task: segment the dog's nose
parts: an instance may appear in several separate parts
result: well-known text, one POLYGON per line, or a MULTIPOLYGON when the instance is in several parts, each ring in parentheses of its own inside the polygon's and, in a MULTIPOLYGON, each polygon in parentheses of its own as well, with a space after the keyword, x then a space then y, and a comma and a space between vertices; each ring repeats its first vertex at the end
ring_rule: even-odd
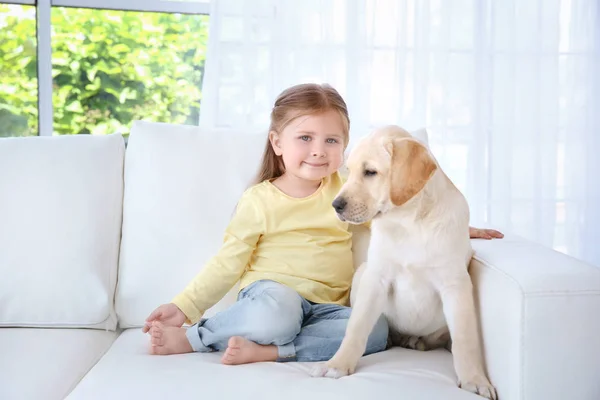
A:
POLYGON ((347 202, 343 197, 339 197, 335 199, 332 204, 333 208, 335 209, 337 213, 342 213, 345 208, 347 204, 347 202))

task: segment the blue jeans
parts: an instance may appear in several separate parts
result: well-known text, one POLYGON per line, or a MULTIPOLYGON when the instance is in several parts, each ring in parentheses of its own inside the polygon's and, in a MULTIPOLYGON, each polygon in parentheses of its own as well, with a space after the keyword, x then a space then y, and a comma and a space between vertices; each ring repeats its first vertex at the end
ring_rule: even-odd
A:
MULTIPOLYGON (((294 361, 309 362, 329 360, 337 351, 344 336, 351 308, 333 304, 317 304, 307 301, 291 288, 273 281, 261 280, 246 287, 239 293, 237 302, 227 309, 210 318, 202 320, 188 329, 186 335, 194 351, 199 352, 221 351, 226 349, 230 336, 241 336, 258 344, 278 346, 278 362, 294 361)), ((386 318, 382 315, 374 327, 368 339, 365 355, 385 350, 387 345, 388 327, 386 318)))

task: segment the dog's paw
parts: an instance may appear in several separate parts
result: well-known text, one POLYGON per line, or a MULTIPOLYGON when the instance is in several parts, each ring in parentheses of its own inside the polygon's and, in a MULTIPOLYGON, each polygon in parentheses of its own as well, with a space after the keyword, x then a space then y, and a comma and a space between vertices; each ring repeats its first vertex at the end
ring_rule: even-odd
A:
POLYGON ((343 366, 334 364, 330 361, 325 363, 319 363, 313 367, 310 373, 311 377, 324 377, 336 379, 353 374, 356 366, 343 366))
POLYGON ((421 337, 415 336, 402 335, 400 338, 400 347, 414 350, 425 351, 429 350, 429 348, 425 342, 421 337))
POLYGON ((463 389, 479 395, 490 400, 497 400, 497 394, 495 388, 491 384, 485 377, 480 377, 482 378, 478 378, 465 381, 459 382, 459 386, 463 389))

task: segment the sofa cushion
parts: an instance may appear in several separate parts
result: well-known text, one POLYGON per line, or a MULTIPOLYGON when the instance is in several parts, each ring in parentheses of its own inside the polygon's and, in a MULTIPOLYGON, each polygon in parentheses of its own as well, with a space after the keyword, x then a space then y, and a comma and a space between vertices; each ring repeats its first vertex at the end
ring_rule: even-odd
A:
POLYGON ((89 399, 146 399, 195 398, 229 400, 247 399, 276 400, 283 398, 287 400, 352 399, 395 399, 428 400, 433 399, 456 400, 482 400, 480 397, 458 388, 452 362, 451 354, 445 350, 421 352, 397 348, 362 358, 354 375, 337 380, 310 377, 309 372, 314 363, 259 363, 237 366, 225 366, 220 363, 221 353, 198 353, 164 356, 147 355, 149 337, 137 329, 131 329, 123 332, 106 354, 81 382, 69 396, 68 400, 89 399))
POLYGON ((80 380, 105 353, 117 336, 116 332, 85 329, 0 328, 0 375, 2 384, 0 386, 0 399, 33 399, 60 400, 64 399, 80 380))
POLYGON ((116 318, 113 307, 119 251, 122 205, 124 142, 121 135, 96 136, 80 135, 74 136, 19 138, 0 139, 0 246, 0 326, 20 326, 79 327, 116 329, 116 318))
MULTIPOLYGON (((198 127, 136 121, 131 131, 125 163, 125 184, 122 241, 116 307, 121 327, 141 326, 150 312, 161 303, 168 302, 186 286, 220 247, 226 226, 234 211, 237 200, 248 186, 256 173, 266 140, 266 134, 206 131, 198 127)), ((235 299, 235 287, 225 299, 204 314, 209 316, 235 299)))

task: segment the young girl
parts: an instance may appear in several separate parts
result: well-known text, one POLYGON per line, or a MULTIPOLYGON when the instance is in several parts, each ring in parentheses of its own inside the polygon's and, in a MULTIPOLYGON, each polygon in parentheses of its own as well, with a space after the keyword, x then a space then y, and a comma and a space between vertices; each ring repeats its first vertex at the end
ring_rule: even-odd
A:
MULTIPOLYGON (((351 237, 347 224, 338 219, 331 204, 343 183, 338 173, 349 138, 349 119, 346 104, 337 91, 328 85, 302 84, 283 91, 276 101, 271 114, 271 125, 256 184, 248 189, 239 200, 236 211, 226 230, 222 247, 187 287, 171 303, 162 305, 150 314, 142 331, 151 333, 151 354, 171 354, 193 352, 225 351, 221 362, 229 365, 265 361, 328 361, 340 346, 350 314, 348 301, 353 272, 351 237), (229 308, 208 319, 201 319, 202 314, 222 298, 238 280, 242 283, 237 302, 229 308), (186 322, 194 325, 187 329, 181 327, 186 322)), ((388 326, 382 315, 369 337, 365 354, 383 351, 387 346, 388 326)), ((485 237, 501 235, 494 231, 471 229, 471 237, 485 237)))

